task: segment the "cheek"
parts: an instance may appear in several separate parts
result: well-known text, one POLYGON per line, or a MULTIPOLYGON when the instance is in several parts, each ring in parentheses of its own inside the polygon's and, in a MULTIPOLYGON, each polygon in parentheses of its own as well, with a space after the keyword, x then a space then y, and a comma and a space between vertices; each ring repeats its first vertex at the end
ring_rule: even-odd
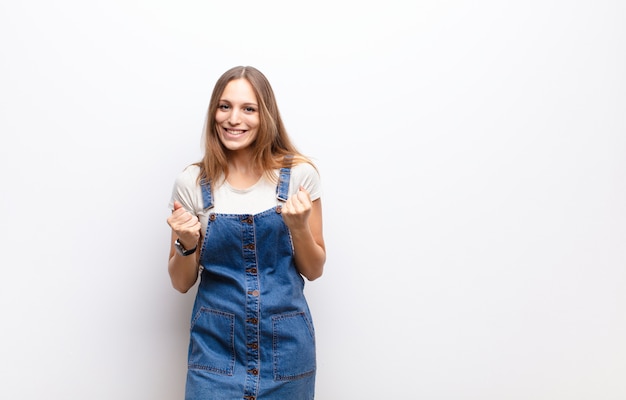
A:
POLYGON ((245 120, 248 126, 252 128, 256 128, 259 126, 260 122, 258 117, 256 116, 251 116, 245 120))
POLYGON ((215 120, 217 123, 221 123, 225 121, 226 120, 226 116, 225 113, 223 113, 217 112, 215 115, 215 120))

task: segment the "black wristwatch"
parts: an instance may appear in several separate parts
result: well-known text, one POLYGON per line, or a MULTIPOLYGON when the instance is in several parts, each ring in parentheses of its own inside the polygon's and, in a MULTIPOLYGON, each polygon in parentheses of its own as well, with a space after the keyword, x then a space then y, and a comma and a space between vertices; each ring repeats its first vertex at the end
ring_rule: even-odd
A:
POLYGON ((196 246, 192 249, 187 250, 184 247, 180 242, 178 238, 174 243, 177 252, 182 256, 187 256, 192 254, 196 252, 197 246, 196 246))

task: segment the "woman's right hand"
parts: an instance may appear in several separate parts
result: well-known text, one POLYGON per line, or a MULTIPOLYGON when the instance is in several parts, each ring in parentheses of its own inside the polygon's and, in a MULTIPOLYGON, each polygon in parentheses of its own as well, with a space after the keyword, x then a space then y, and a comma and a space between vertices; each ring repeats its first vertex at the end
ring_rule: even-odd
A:
POLYGON ((180 202, 174 200, 174 209, 171 215, 167 219, 168 224, 178 237, 179 242, 187 249, 191 249, 197 246, 201 230, 201 225, 198 217, 185 210, 180 202))

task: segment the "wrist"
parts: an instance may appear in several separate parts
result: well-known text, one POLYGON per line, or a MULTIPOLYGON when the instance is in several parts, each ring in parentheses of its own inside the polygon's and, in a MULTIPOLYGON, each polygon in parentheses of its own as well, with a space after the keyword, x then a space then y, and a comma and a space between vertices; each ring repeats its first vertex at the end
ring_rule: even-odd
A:
POLYGON ((187 256, 193 254, 197 249, 197 243, 191 246, 187 246, 180 241, 180 238, 176 239, 176 240, 174 244, 175 248, 179 255, 183 256, 187 256))

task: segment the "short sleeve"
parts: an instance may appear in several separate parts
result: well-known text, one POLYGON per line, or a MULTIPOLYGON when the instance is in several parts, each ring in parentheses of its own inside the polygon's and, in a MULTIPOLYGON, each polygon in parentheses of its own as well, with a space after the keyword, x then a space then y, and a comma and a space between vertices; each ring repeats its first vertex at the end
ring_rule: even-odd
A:
POLYGON ((201 202, 201 192, 197 180, 199 172, 199 167, 195 165, 192 165, 185 168, 176 178, 172 190, 172 194, 168 206, 173 211, 174 200, 180 202, 186 210, 195 215, 198 215, 197 211, 202 209, 202 204, 199 204, 199 196, 201 202))
POLYGON ((322 191, 321 178, 316 168, 311 163, 303 162, 292 167, 290 182, 290 190, 289 188, 290 195, 296 193, 300 186, 304 187, 309 193, 312 201, 319 199, 322 195, 322 191))

